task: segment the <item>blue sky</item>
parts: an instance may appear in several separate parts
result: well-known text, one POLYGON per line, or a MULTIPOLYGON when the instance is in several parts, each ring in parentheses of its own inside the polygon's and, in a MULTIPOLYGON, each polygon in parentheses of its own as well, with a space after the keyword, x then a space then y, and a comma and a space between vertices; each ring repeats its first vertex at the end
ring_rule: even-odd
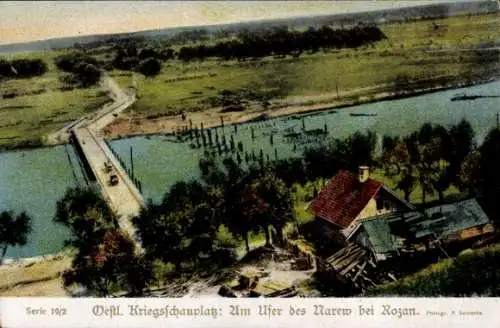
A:
POLYGON ((22 42, 57 37, 125 32, 180 26, 202 25, 295 16, 352 12, 440 2, 446 2, 441 0, 427 1, 405 1, 373 0, 361 1, 356 1, 170 1, 4 1, 0 2, 0 44, 22 42))

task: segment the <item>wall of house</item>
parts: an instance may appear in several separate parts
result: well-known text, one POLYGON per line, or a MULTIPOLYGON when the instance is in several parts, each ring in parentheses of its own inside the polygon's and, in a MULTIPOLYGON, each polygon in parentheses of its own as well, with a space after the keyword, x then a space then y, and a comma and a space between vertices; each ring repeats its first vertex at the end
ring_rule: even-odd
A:
POLYGON ((345 237, 341 232, 340 227, 319 217, 315 217, 316 223, 318 227, 322 230, 323 237, 340 245, 344 245, 346 241, 345 237))
POLYGON ((351 240, 360 245, 366 248, 370 249, 371 247, 371 245, 367 234, 362 227, 352 236, 351 240))
POLYGON ((391 195, 388 195, 388 193, 384 193, 373 198, 372 197, 365 207, 351 223, 348 227, 342 230, 342 232, 346 237, 350 236, 355 229, 359 226, 360 221, 366 218, 370 218, 376 216, 392 212, 396 209, 395 203, 391 201, 391 195), (382 204, 387 206, 381 206, 382 204))
POLYGON ((467 229, 465 229, 449 235, 444 238, 443 238, 446 242, 458 240, 464 240, 475 237, 494 232, 494 228, 492 224, 487 224, 485 225, 472 227, 467 229))

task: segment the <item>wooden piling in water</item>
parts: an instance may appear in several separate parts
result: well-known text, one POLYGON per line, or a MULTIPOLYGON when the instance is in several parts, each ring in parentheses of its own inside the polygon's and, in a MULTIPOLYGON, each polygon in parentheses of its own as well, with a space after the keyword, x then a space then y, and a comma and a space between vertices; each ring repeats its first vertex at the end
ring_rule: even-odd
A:
POLYGON ((131 175, 134 176, 134 169, 133 154, 133 150, 131 145, 130 148, 130 154, 131 170, 131 175))
POLYGON ((210 129, 209 129, 205 132, 207 132, 208 139, 208 143, 211 147, 212 145, 212 135, 210 129))

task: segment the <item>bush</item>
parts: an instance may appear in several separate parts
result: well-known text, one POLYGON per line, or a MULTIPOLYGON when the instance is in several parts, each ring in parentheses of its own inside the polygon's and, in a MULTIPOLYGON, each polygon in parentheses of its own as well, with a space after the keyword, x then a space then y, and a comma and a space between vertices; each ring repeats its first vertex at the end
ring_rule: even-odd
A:
POLYGON ((92 86, 98 83, 101 77, 101 72, 99 68, 99 62, 93 57, 80 53, 74 53, 57 57, 55 60, 56 66, 62 71, 70 73, 70 75, 66 75, 61 78, 61 82, 70 85, 78 85, 85 88, 92 86))
POLYGON ((39 59, 16 59, 11 61, 4 60, 0 60, 0 78, 29 78, 42 75, 46 73, 48 69, 46 64, 43 60, 39 59))
POLYGON ((160 73, 161 69, 161 64, 157 59, 153 58, 148 58, 146 59, 141 61, 138 66, 138 71, 142 74, 148 77, 152 77, 157 75, 160 73))

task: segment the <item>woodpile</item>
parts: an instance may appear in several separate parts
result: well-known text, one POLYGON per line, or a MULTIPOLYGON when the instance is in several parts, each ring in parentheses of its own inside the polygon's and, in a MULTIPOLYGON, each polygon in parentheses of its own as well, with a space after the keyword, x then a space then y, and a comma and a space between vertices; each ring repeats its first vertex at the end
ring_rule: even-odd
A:
POLYGON ((317 259, 317 268, 318 272, 326 273, 344 283, 350 283, 355 287, 364 290, 369 287, 372 287, 378 285, 378 278, 375 273, 377 267, 377 263, 370 252, 361 246, 351 243, 334 254, 325 260, 317 259))

